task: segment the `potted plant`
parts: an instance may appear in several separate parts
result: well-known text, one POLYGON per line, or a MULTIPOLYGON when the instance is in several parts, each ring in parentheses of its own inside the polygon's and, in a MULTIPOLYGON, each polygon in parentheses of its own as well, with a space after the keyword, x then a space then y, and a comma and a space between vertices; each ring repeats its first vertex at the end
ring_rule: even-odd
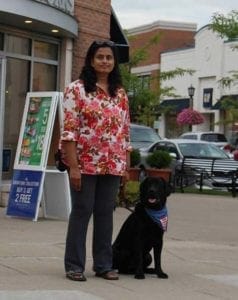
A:
POLYGON ((130 164, 129 175, 129 179, 133 181, 138 181, 139 179, 139 174, 140 170, 139 166, 141 159, 140 151, 137 149, 133 149, 130 153, 130 164))
POLYGON ((149 154, 146 160, 147 164, 151 167, 146 169, 148 175, 151 176, 159 176, 163 178, 168 181, 170 180, 172 170, 169 168, 172 161, 172 158, 168 152, 163 150, 157 150, 150 154, 149 154))

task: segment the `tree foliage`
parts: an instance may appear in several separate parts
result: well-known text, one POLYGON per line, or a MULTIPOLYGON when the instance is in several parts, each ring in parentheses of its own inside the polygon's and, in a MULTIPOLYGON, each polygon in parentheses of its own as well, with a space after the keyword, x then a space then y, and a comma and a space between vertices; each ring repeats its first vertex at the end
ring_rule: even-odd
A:
POLYGON ((214 31, 218 33, 222 38, 226 37, 230 39, 234 39, 238 38, 238 10, 233 10, 225 16, 224 14, 219 13, 215 13, 212 18, 212 23, 210 24, 210 28, 214 31))
MULTIPOLYGON (((238 10, 233 10, 225 16, 224 14, 216 13, 213 15, 212 19, 212 23, 209 25, 211 30, 212 30, 218 34, 221 38, 226 38, 229 40, 237 40, 238 38, 238 10)), ((220 84, 224 87, 230 87, 233 85, 237 85, 238 83, 238 70, 231 70, 229 76, 224 77, 220 80, 220 84)), ((238 50, 238 46, 233 46, 233 51, 238 50)))
MULTIPOLYGON (((211 30, 217 33, 222 38, 226 38, 229 40, 238 40, 238 10, 232 10, 232 11, 225 16, 225 15, 219 13, 215 13, 212 18, 212 22, 210 25, 211 30)), ((228 96, 221 101, 221 108, 227 111, 226 118, 222 123, 227 124, 236 122, 238 119, 238 107, 237 100, 233 99, 233 98, 228 96)), ((229 72, 228 76, 223 77, 219 82, 222 86, 226 88, 230 88, 230 87, 238 84, 238 70, 233 70, 229 72)), ((233 46, 232 50, 236 51, 238 50, 237 46, 233 46)))

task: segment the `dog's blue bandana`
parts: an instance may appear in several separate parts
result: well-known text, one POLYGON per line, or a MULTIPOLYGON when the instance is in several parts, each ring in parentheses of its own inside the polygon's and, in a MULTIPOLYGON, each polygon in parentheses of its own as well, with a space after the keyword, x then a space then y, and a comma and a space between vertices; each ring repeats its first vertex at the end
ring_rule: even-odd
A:
POLYGON ((147 213, 152 219, 152 220, 160 226, 163 231, 165 231, 167 230, 168 220, 168 213, 167 208, 165 205, 164 208, 161 210, 156 210, 145 208, 145 209, 147 213))

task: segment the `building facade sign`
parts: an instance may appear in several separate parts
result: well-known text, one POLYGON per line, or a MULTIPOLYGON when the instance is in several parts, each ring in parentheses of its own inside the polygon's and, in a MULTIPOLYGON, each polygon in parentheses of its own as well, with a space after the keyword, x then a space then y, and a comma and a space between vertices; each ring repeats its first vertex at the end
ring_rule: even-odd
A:
POLYGON ((43 3, 50 6, 54 7, 63 11, 66 13, 73 15, 74 9, 74 0, 33 0, 35 1, 43 3))

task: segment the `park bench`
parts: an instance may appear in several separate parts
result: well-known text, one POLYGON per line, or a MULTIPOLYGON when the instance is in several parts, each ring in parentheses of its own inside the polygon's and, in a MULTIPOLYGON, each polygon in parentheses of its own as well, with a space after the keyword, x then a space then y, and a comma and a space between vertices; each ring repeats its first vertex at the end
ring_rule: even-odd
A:
POLYGON ((230 159, 215 159, 212 168, 211 174, 211 178, 214 187, 226 187, 227 189, 228 190, 232 192, 233 197, 237 196, 236 195, 236 192, 238 188, 238 161, 237 161, 230 159))
POLYGON ((176 168, 174 178, 174 185, 180 188, 181 192, 184 192, 184 188, 195 184, 199 186, 199 190, 202 191, 204 186, 208 186, 212 188, 225 188, 229 191, 231 191, 233 197, 236 197, 236 192, 238 188, 238 161, 231 159, 200 158, 196 158, 185 156, 182 161, 181 165, 176 168))

